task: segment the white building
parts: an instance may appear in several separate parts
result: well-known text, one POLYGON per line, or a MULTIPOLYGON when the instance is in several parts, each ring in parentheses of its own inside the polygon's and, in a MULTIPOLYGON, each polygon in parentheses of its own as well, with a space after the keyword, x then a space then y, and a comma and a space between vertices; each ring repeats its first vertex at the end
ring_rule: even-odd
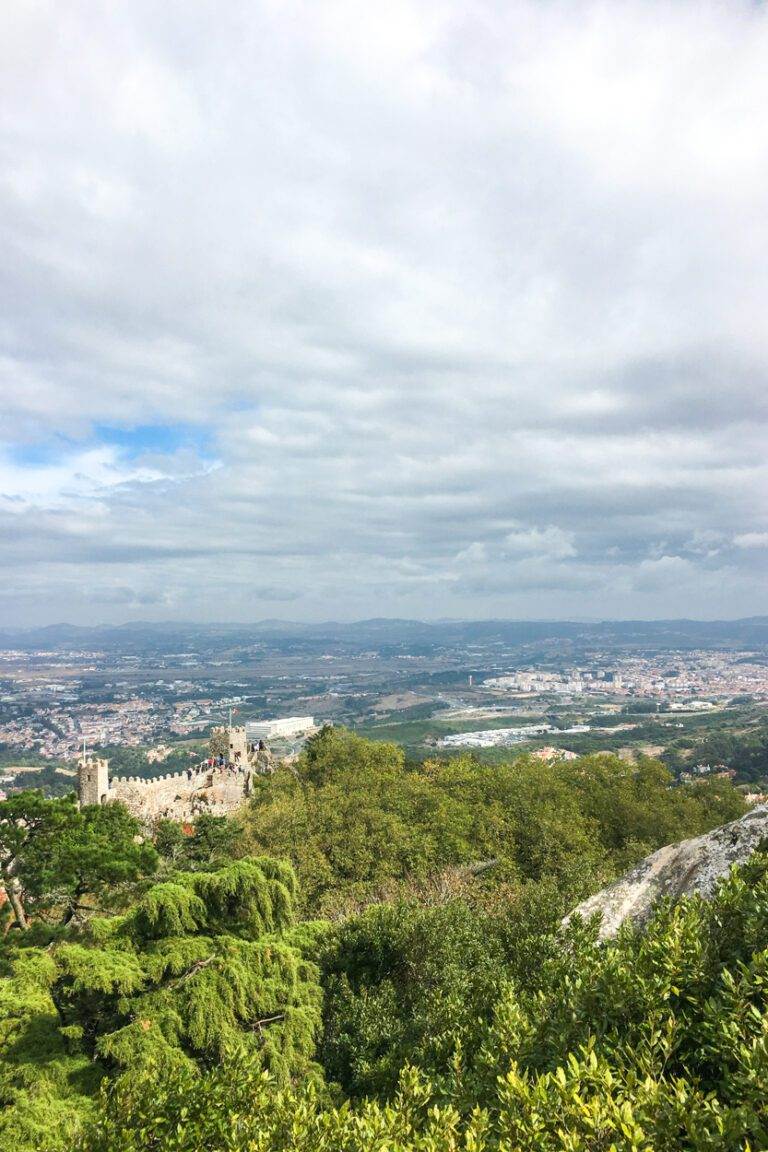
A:
POLYGON ((311 734, 316 728, 313 716, 295 716, 285 718, 251 722, 245 724, 248 741, 283 739, 292 739, 311 734))

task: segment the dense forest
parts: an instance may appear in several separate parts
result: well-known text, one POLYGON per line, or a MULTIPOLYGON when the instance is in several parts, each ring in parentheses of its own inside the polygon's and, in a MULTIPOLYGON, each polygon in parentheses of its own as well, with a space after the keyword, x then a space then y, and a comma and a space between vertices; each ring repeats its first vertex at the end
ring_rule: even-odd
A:
POLYGON ((733 732, 719 728, 705 734, 700 740, 682 739, 672 742, 665 752, 663 758, 668 767, 677 772, 687 767, 686 758, 694 762, 734 769, 737 781, 764 787, 768 781, 768 727, 761 723, 743 732, 733 732))
POLYGON ((395 745, 369 742, 342 730, 325 730, 309 742, 299 761, 264 778, 237 820, 202 815, 191 830, 165 821, 143 830, 120 804, 79 810, 71 798, 21 792, 0 804, 0 872, 7 896, 0 960, 0 1148, 17 1151, 288 1152, 464 1152, 765 1148, 768 1142, 764 1103, 768 1081, 768 859, 759 855, 723 883, 715 899, 661 907, 643 933, 626 929, 610 945, 597 942, 596 924, 560 922, 574 904, 660 845, 703 831, 743 814, 743 800, 727 779, 681 785, 655 760, 630 765, 609 754, 547 764, 524 757, 490 768, 468 757, 411 765, 395 745))

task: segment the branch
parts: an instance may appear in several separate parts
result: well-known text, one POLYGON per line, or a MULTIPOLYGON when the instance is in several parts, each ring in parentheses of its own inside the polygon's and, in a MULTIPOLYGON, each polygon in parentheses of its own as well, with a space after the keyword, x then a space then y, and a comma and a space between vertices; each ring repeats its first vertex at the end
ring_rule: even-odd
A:
POLYGON ((263 1018, 254 1022, 250 1027, 250 1031, 262 1030, 262 1026, 285 1018, 285 1013, 280 1013, 275 1015, 263 1018))
POLYGON ((179 986, 198 972, 207 967, 217 959, 216 953, 205 959, 198 961, 185 973, 176 980, 168 985, 169 988, 175 988, 179 986))

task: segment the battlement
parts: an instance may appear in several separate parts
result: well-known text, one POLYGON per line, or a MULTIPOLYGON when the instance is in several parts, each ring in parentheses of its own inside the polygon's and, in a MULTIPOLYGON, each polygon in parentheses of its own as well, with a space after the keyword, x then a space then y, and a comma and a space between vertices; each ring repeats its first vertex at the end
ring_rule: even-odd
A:
POLYGON ((196 765, 193 770, 183 770, 173 773, 159 774, 150 778, 130 776, 113 777, 110 783, 110 791, 117 787, 130 784, 140 787, 152 787, 162 782, 176 782, 186 785, 194 781, 207 778, 214 771, 219 771, 219 769, 213 769, 207 766, 202 768, 196 765))
POLYGON ((215 730, 227 735, 227 763, 220 764, 204 761, 173 773, 169 772, 150 778, 122 776, 109 779, 108 760, 95 757, 82 757, 79 763, 78 790, 81 805, 121 802, 139 819, 148 823, 160 818, 188 820, 204 810, 224 814, 238 808, 250 793, 252 772, 269 768, 259 756, 250 756, 253 750, 247 740, 245 726, 215 730))
POLYGON ((96 805, 106 803, 109 797, 108 759, 82 755, 78 762, 78 793, 81 805, 96 805))
POLYGON ((215 766, 202 764, 185 771, 164 774, 150 779, 131 777, 120 777, 111 781, 107 797, 109 802, 122 802, 138 818, 148 823, 158 819, 190 820, 202 812, 224 815, 240 807, 250 791, 251 768, 241 769, 233 765, 215 766))

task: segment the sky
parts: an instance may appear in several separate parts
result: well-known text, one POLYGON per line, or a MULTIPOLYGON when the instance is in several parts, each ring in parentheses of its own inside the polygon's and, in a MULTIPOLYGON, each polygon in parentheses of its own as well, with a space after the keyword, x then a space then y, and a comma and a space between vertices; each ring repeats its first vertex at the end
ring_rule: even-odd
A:
POLYGON ((708 0, 500 0, 350 2, 282 0, 6 0, 0 12, 0 626, 167 620, 354 619, 375 616, 434 618, 726 618, 766 613, 768 541, 768 11, 762 4, 708 0))

